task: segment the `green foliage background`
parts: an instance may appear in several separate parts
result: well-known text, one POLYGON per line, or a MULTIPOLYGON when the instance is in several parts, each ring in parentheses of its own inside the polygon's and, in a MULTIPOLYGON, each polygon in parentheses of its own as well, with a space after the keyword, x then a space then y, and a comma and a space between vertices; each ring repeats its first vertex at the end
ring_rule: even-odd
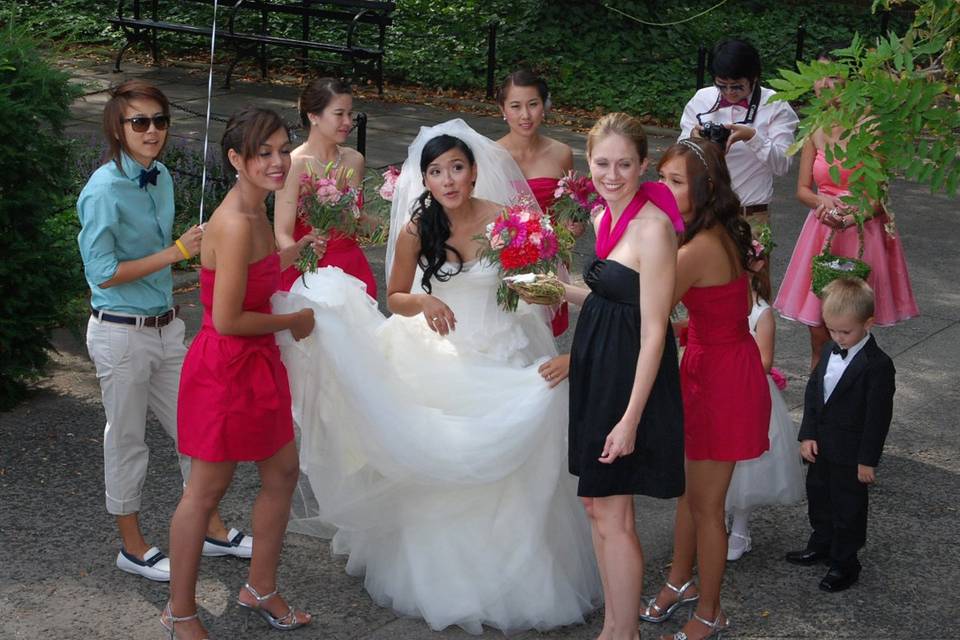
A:
MULTIPOLYGON (((710 47, 725 36, 741 36, 753 41, 763 56, 766 77, 773 77, 779 67, 793 67, 798 25, 806 25, 806 56, 830 42, 849 42, 855 30, 871 38, 879 33, 880 19, 870 13, 870 1, 730 0, 702 16, 693 17, 718 4, 719 0, 400 0, 389 32, 386 74, 393 81, 451 89, 484 90, 486 81, 486 26, 492 19, 498 21, 497 78, 522 65, 540 71, 550 83, 555 104, 592 110, 623 110, 674 123, 694 88, 698 46, 710 47), (622 16, 604 4, 651 23, 687 22, 667 27, 646 26, 622 16)), ((122 37, 104 19, 116 12, 115 0, 13 0, 13 11, 41 32, 70 42, 116 44, 122 37)), ((159 1, 163 18, 208 25, 213 15, 209 8, 191 2, 159 1)), ((158 36, 162 50, 169 53, 202 53, 204 46, 198 38, 165 33, 158 36)), ((294 16, 284 20, 274 17, 270 28, 272 33, 295 36, 300 34, 300 23, 294 16)), ((317 40, 343 38, 343 25, 329 25, 311 32, 317 40)), ((260 16, 240 12, 237 29, 255 30, 260 16)), ((909 22, 909 14, 902 10, 893 15, 890 26, 901 33, 909 22)), ((290 50, 274 49, 273 56, 289 58, 290 50)), ((221 11, 221 26, 226 27, 227 14, 221 11)), ((233 55, 227 46, 222 55, 233 55)))
POLYGON ((47 350, 52 330, 66 323, 76 313, 79 297, 85 287, 75 238, 78 230, 74 209, 73 174, 70 169, 70 146, 62 133, 75 92, 66 74, 52 68, 35 48, 31 39, 18 29, 0 27, 0 254, 3 258, 0 262, 0 410, 11 407, 25 392, 25 383, 41 374, 47 362, 47 350))
MULTIPOLYGON (((837 158, 850 172, 851 195, 844 199, 859 216, 869 216, 880 204, 891 217, 886 229, 893 234, 895 227, 886 201, 890 182, 897 174, 953 196, 960 187, 960 156, 957 145, 957 133, 960 129, 960 90, 956 81, 960 74, 960 3, 955 0, 925 0, 917 4, 915 21, 903 35, 891 33, 870 43, 856 35, 848 47, 838 48, 827 60, 799 64, 796 71, 785 70, 771 82, 781 100, 808 100, 801 110, 802 118, 795 147, 801 147, 817 129, 837 132, 840 143, 824 150, 828 163, 837 158), (838 80, 833 88, 822 87, 819 95, 813 95, 817 81, 828 76, 838 80)), ((873 0, 878 8, 902 4, 902 0, 873 0)), ((834 181, 840 181, 839 166, 830 167, 834 181)))

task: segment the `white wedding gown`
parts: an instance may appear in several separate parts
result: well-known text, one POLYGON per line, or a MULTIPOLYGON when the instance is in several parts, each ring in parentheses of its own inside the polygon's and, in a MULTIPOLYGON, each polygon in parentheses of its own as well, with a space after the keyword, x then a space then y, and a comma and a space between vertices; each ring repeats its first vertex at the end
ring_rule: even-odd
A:
POLYGON ((557 352, 541 308, 522 306, 517 313, 502 312, 496 304, 497 269, 476 261, 446 282, 432 281, 433 293, 454 311, 457 330, 443 338, 429 330, 422 316, 385 318, 363 291, 361 282, 334 268, 321 269, 273 298, 273 312, 284 313, 309 305, 315 310, 316 328, 310 337, 295 344, 289 336, 278 338, 290 379, 295 419, 301 428, 300 465, 308 481, 306 517, 293 519, 290 530, 332 537, 333 552, 348 555, 347 572, 365 576, 365 587, 378 604, 424 620, 436 631, 455 624, 474 634, 487 624, 508 633, 578 623, 601 602, 601 589, 588 526, 567 466, 567 382, 551 390, 536 370, 539 363, 557 352))

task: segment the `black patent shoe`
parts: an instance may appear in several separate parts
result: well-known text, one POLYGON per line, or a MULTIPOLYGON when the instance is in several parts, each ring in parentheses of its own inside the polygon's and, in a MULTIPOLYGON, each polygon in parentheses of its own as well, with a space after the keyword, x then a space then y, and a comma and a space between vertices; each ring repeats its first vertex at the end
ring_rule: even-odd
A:
POLYGON ((829 563, 829 553, 806 548, 799 551, 791 551, 786 554, 785 560, 793 564, 804 566, 809 566, 819 562, 824 563, 829 563))
POLYGON ((848 569, 831 568, 820 582, 818 587, 823 591, 833 593, 842 591, 847 589, 856 583, 859 577, 860 571, 859 567, 848 569))

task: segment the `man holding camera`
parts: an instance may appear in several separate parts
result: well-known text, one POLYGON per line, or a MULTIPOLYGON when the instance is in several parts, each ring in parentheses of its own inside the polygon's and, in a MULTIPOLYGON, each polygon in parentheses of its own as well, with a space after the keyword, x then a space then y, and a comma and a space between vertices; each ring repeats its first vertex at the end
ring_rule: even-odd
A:
POLYGON ((757 234, 756 224, 769 223, 769 206, 773 193, 773 177, 785 175, 790 168, 791 160, 786 151, 794 141, 799 119, 786 101, 769 102, 775 92, 759 85, 761 66, 758 52, 750 43, 731 38, 718 44, 712 52, 710 68, 715 84, 699 90, 686 105, 681 121, 681 138, 702 137, 714 141, 724 149, 733 187, 741 201, 745 218, 757 234))

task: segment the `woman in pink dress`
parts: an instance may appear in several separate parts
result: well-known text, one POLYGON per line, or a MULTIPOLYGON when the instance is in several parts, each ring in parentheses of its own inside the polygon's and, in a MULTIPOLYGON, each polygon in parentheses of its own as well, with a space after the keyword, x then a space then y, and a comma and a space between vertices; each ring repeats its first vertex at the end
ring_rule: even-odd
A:
MULTIPOLYGON (((298 105, 303 126, 309 130, 307 140, 291 153, 291 168, 285 187, 277 193, 274 222, 277 245, 281 250, 291 246, 311 231, 310 225, 300 219, 297 206, 301 177, 309 170, 320 176, 328 165, 331 171, 351 172, 347 182, 354 187, 359 187, 364 177, 365 159, 359 152, 343 145, 353 127, 353 104, 349 85, 333 78, 320 78, 310 83, 302 92, 298 105)), ((369 264, 355 237, 334 232, 318 239, 314 249, 318 256, 318 267, 334 266, 365 283, 367 292, 373 299, 377 299, 377 284, 369 264)), ((295 266, 291 266, 282 273, 282 289, 289 290, 300 274, 295 266)), ((361 215, 361 224, 371 224, 370 218, 361 215)))
MULTIPOLYGON (((848 176, 856 169, 845 169, 834 159, 840 175, 839 185, 830 176, 831 163, 826 160, 825 149, 835 146, 843 147, 842 129, 838 127, 830 131, 817 130, 807 140, 802 150, 797 187, 797 198, 811 209, 800 233, 773 307, 785 318, 801 322, 809 327, 811 339, 811 370, 816 367, 822 347, 830 339, 821 316, 821 302, 811 289, 811 264, 814 257, 821 253, 829 233, 836 231, 830 249, 835 256, 857 257, 860 240, 854 218, 840 198, 849 194, 848 176)), ((882 205, 871 212, 863 226, 863 259, 872 269, 867 281, 875 293, 876 301, 874 321, 877 326, 891 326, 920 314, 914 297, 901 242, 882 205)), ((835 80, 826 77, 815 85, 816 94, 834 86, 835 80)))
POLYGON ((702 139, 685 139, 667 149, 658 166, 661 179, 673 192, 686 227, 678 256, 675 302, 682 300, 689 313, 687 345, 679 370, 683 403, 686 492, 678 499, 674 535, 674 554, 666 586, 648 603, 640 619, 656 623, 664 622, 681 606, 696 602, 692 616, 679 633, 667 637, 676 640, 700 640, 718 635, 731 624, 721 609, 720 592, 727 555, 727 535, 724 522, 726 493, 737 461, 755 458, 767 450, 771 403, 765 373, 757 345, 749 331, 748 316, 751 309, 750 283, 746 267, 751 248, 750 226, 740 217, 741 204, 731 187, 729 174, 718 145, 702 139), (693 569, 696 563, 700 584, 694 584, 693 569))
MULTIPOLYGON (((550 105, 549 91, 545 81, 530 71, 520 70, 507 76, 498 91, 497 98, 503 117, 509 126, 509 132, 497 142, 508 150, 522 171, 542 210, 548 213, 555 200, 554 194, 559 179, 574 168, 572 150, 568 145, 540 134, 539 128, 550 105)), ((567 303, 563 303, 555 313, 552 322, 554 337, 563 334, 569 326, 569 315, 567 303)), ((578 223, 570 229, 577 238, 584 233, 584 225, 578 223)))
POLYGON ((197 617, 196 588, 199 561, 207 519, 230 485, 238 461, 256 461, 262 484, 253 509, 254 548, 247 581, 238 594, 238 605, 262 617, 274 629, 292 629, 311 622, 309 614, 293 610, 278 593, 276 572, 299 466, 292 425, 290 390, 274 334, 288 329, 297 341, 310 333, 315 325, 312 308, 286 314, 271 314, 270 297, 279 288, 281 271, 315 238, 309 235, 278 254, 265 203, 268 193, 281 189, 290 166, 288 133, 280 116, 269 110, 249 108, 233 116, 227 125, 222 142, 224 160, 237 171, 237 181, 207 223, 201 253, 201 298, 204 308, 203 324, 186 357, 181 374, 177 421, 179 451, 192 458, 192 472, 172 520, 170 533, 171 559, 170 599, 160 619, 172 638, 205 638, 207 633, 197 617))

